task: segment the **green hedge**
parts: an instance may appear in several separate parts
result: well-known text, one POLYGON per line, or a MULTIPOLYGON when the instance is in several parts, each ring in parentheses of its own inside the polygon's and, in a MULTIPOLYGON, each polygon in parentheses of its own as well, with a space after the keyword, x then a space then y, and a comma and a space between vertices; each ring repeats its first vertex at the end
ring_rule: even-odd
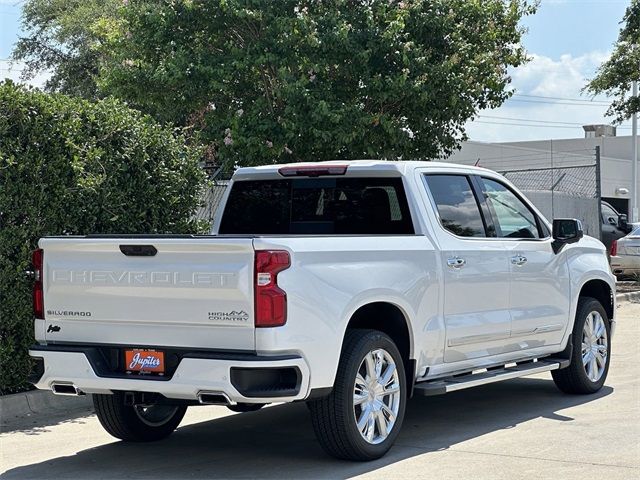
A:
POLYGON ((199 203, 205 182, 204 175, 198 164, 200 152, 198 148, 187 146, 184 138, 120 102, 110 99, 94 103, 57 94, 47 94, 6 81, 0 83, 0 394, 6 394, 28 388, 26 381, 30 366, 27 350, 33 341, 31 282, 23 275, 30 263, 30 253, 36 246, 38 238, 46 235, 102 233, 195 233, 205 228, 193 220, 192 216, 199 203))

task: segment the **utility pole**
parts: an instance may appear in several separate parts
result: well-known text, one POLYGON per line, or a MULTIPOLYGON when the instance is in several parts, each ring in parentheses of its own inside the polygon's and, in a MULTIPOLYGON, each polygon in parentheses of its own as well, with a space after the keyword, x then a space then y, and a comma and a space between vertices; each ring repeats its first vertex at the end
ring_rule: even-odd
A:
MULTIPOLYGON (((637 127, 637 113, 632 114, 632 153, 631 155, 632 169, 631 202, 631 221, 636 222, 640 221, 638 211, 638 152, 637 127)), ((634 98, 638 96, 638 81, 633 81, 632 94, 634 98)))
POLYGON ((598 239, 602 241, 602 223, 601 219, 602 215, 602 202, 601 179, 601 158, 600 145, 595 146, 595 157, 596 193, 597 201, 598 235, 598 239))

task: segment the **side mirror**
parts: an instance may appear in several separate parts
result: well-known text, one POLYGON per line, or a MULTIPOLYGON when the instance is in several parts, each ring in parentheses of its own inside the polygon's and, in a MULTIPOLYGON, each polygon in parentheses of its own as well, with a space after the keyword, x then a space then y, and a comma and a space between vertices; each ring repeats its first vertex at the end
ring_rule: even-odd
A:
POLYGON ((617 225, 619 229, 627 233, 629 233, 631 229, 629 225, 628 224, 628 218, 626 214, 620 214, 618 218, 618 220, 617 225))
POLYGON ((560 252, 564 245, 578 242, 583 236, 583 228, 579 219, 553 219, 553 230, 552 234, 553 238, 552 247, 556 254, 560 252))
POLYGON ((619 220, 616 220, 616 218, 612 216, 611 216, 607 218, 608 223, 614 226, 619 226, 620 221, 619 220))

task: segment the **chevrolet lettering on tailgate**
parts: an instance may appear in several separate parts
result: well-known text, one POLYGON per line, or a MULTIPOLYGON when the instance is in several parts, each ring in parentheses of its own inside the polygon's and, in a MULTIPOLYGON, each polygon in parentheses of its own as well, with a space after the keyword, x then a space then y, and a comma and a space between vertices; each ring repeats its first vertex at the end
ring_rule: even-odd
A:
POLYGON ((164 271, 154 272, 142 271, 138 272, 132 271, 52 270, 52 282, 60 284, 86 284, 128 286, 170 286, 203 287, 212 288, 229 286, 231 280, 236 276, 232 273, 202 272, 174 272, 164 271))

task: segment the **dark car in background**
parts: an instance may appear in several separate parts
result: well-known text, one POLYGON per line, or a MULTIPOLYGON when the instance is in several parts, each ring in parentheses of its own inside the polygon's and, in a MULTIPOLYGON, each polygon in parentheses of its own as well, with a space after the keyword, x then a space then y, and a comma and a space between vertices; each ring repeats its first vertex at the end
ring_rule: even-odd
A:
POLYGON ((632 229, 640 224, 629 224, 627 221, 627 215, 619 213, 613 206, 606 202, 602 201, 601 207, 602 236, 601 240, 610 253, 613 241, 625 236, 630 233, 632 229))

